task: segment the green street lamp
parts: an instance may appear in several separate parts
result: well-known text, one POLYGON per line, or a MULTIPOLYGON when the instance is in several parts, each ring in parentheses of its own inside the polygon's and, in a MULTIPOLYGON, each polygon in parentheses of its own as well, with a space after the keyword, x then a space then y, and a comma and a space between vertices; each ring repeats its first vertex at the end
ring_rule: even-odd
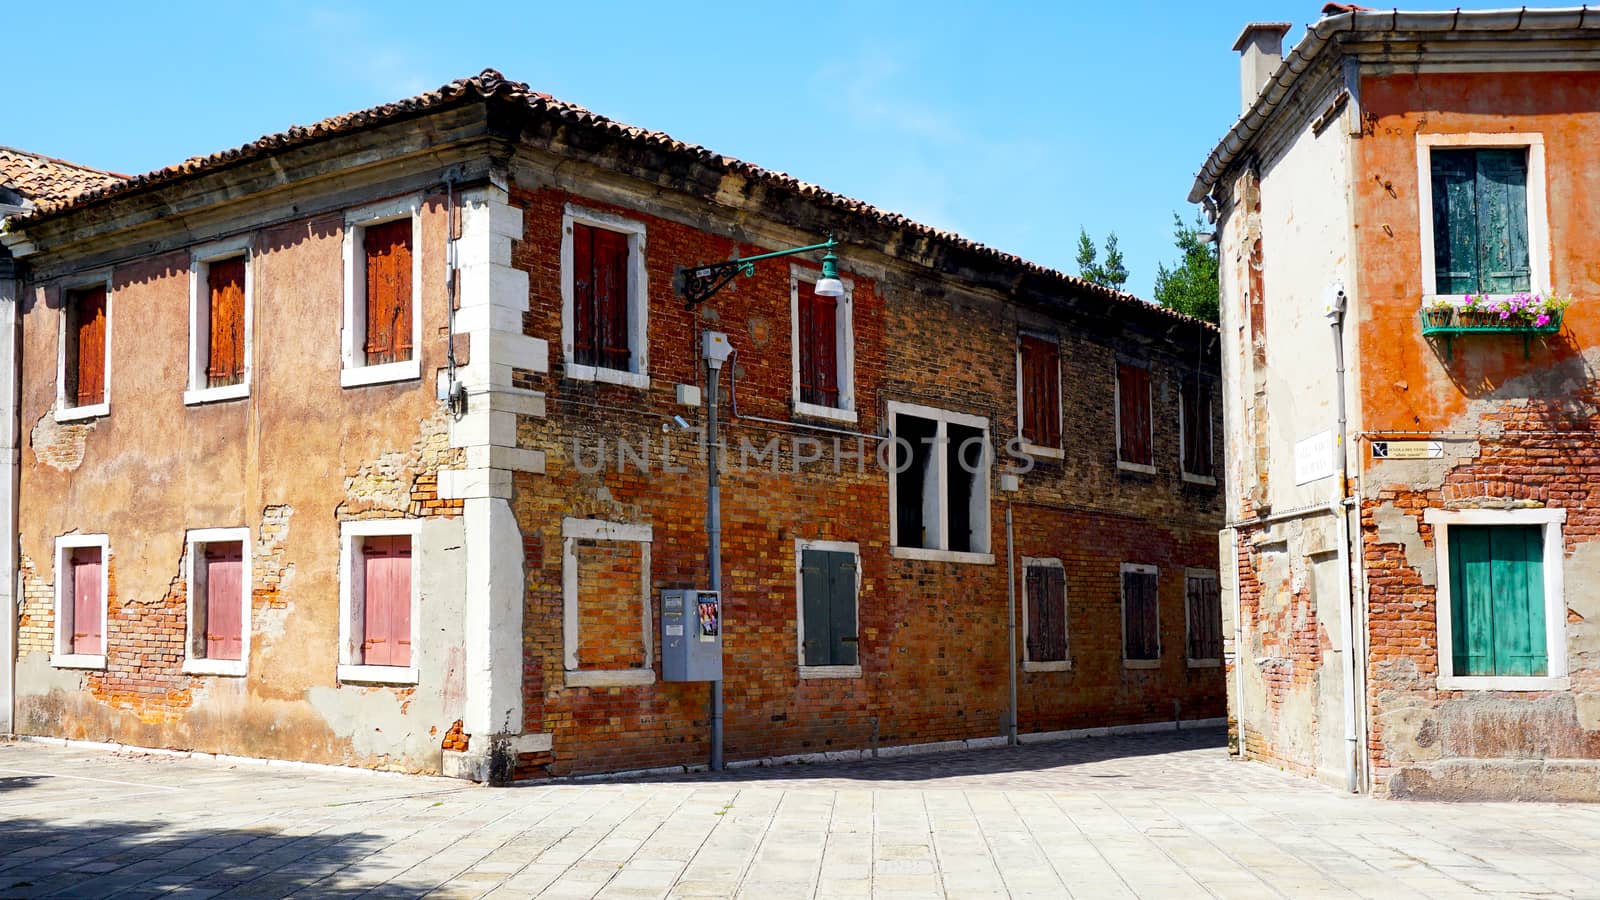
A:
POLYGON ((833 252, 838 243, 831 234, 825 242, 713 263, 680 269, 676 281, 677 290, 685 300, 685 309, 691 309, 713 296, 740 274, 749 277, 753 276, 756 262, 768 259, 789 256, 823 250, 827 251, 822 260, 822 272, 814 291, 821 296, 837 297, 844 295, 844 286, 837 273, 837 258, 833 252))

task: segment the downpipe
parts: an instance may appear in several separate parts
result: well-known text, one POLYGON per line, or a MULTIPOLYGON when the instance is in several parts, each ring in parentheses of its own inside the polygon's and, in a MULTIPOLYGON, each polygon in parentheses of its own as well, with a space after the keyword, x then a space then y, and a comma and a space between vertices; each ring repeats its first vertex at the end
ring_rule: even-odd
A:
POLYGON ((1340 464, 1335 494, 1329 501, 1329 511, 1337 517, 1339 531, 1338 550, 1341 593, 1339 608, 1345 644, 1341 669, 1344 696, 1343 715, 1346 745, 1345 762, 1347 791, 1359 793, 1358 767, 1359 743, 1357 731, 1356 660, 1355 616, 1351 574, 1351 532, 1348 515, 1349 466, 1345 440, 1347 427, 1343 328, 1348 296, 1341 286, 1331 290, 1326 314, 1332 330, 1336 375, 1337 419, 1334 446, 1340 464))
POLYGON ((1012 503, 1008 500, 1006 506, 1006 536, 1008 579, 1008 677, 1009 701, 1007 723, 1007 744, 1014 745, 1018 744, 1018 698, 1017 693, 1018 669, 1016 572, 1013 533, 1013 520, 1012 503))

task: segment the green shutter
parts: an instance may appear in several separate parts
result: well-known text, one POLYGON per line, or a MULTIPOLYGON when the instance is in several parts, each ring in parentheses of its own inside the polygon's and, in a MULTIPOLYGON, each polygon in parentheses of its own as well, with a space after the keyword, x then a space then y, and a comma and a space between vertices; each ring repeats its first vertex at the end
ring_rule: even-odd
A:
POLYGON ((1500 294, 1529 290, 1530 282, 1527 224, 1527 159, 1525 150, 1476 150, 1479 262, 1481 287, 1484 291, 1500 294))
POLYGON ((802 566, 803 644, 805 665, 827 665, 830 645, 830 616, 828 564, 827 553, 823 551, 802 550, 802 566))
POLYGON ((830 665, 856 665, 858 661, 856 584, 857 578, 857 561, 855 555, 847 552, 829 552, 830 608, 830 665))
POLYGON ((1492 675, 1541 676, 1547 673, 1543 576, 1543 534, 1539 526, 1449 526, 1452 645, 1455 675, 1492 675))
POLYGON ((1477 291, 1479 287, 1479 257, 1477 233, 1477 203, 1475 150, 1433 150, 1431 156, 1431 177, 1433 197, 1433 219, 1436 278, 1436 291, 1440 294, 1463 294, 1477 291))

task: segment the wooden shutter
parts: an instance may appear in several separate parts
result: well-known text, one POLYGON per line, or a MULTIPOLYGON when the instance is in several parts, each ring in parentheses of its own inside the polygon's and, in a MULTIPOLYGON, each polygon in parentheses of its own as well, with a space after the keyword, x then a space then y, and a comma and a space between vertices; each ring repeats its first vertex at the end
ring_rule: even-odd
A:
POLYGON ((209 308, 208 317, 207 386, 214 387, 238 384, 243 381, 245 356, 244 337, 244 305, 245 257, 237 257, 208 263, 209 308))
POLYGON ((1220 598, 1217 581, 1209 576, 1187 578, 1186 593, 1188 632, 1188 658, 1195 660, 1219 659, 1221 655, 1221 621, 1220 598))
POLYGON ((411 546, 409 536, 367 537, 363 542, 363 560, 365 571, 363 663, 367 665, 409 666, 411 649, 411 546))
POLYGON ((106 326, 107 291, 102 285, 69 294, 68 342, 68 373, 73 382, 68 386, 67 397, 80 407, 103 403, 105 398, 106 326))
POLYGON ((366 329, 364 349, 368 366, 411 359, 413 323, 412 246, 412 221, 408 218, 367 226, 363 229, 366 266, 366 329))
POLYGON ((70 649, 73 654, 101 655, 104 650, 103 634, 102 555, 100 548, 76 548, 70 554, 73 593, 70 649))
POLYGON ((1066 660, 1066 618, 1063 569, 1052 566, 1028 566, 1025 577, 1025 589, 1028 612, 1027 659, 1034 662, 1054 662, 1066 660))
POLYGON ((802 555, 802 601, 804 630, 802 635, 804 664, 810 666, 827 665, 831 641, 830 633, 831 601, 827 554, 823 551, 803 550, 802 555))
POLYGON ((1438 150, 1430 152, 1436 282, 1436 291, 1441 294, 1465 294, 1479 290, 1479 266, 1476 173, 1474 150, 1438 150))
POLYGON ((1198 376, 1191 375, 1184 378, 1180 393, 1180 398, 1183 420, 1183 470, 1189 474, 1208 477, 1212 475, 1214 468, 1211 396, 1209 386, 1198 376))
POLYGON ((205 657, 211 659, 238 660, 242 658, 243 600, 242 545, 237 542, 206 544, 204 554, 205 576, 205 657))
POLYGON ((631 354, 628 291, 629 238, 626 234, 575 223, 573 227, 574 353, 578 364, 628 371, 631 364, 631 354))
POLYGON ((1021 416, 1022 436, 1027 442, 1044 447, 1057 447, 1060 443, 1060 401, 1059 348, 1056 342, 1024 334, 1020 339, 1021 368, 1021 416))
POLYGON ((1143 465, 1153 465, 1151 433, 1151 395, 1149 370, 1129 363, 1118 363, 1119 430, 1119 458, 1125 462, 1143 465))
POLYGON ((1548 672, 1543 575, 1543 533, 1539 526, 1449 526, 1452 646, 1453 668, 1456 675, 1542 676, 1548 672))
POLYGON ((806 549, 801 554, 801 582, 804 628, 802 639, 804 665, 813 666, 858 664, 858 651, 856 579, 858 563, 854 553, 806 549))
POLYGON ((802 402, 837 408, 839 404, 838 355, 838 309, 837 298, 817 295, 813 284, 801 283, 799 287, 799 363, 801 398, 802 402))
POLYGON ((1525 149, 1475 150, 1477 169, 1478 252, 1481 287, 1485 292, 1502 294, 1528 290, 1530 282, 1527 224, 1527 159, 1525 149))
POLYGON ((1154 660, 1159 658, 1158 606, 1157 577, 1153 574, 1134 572, 1123 572, 1124 617, 1124 653, 1128 660, 1154 660))

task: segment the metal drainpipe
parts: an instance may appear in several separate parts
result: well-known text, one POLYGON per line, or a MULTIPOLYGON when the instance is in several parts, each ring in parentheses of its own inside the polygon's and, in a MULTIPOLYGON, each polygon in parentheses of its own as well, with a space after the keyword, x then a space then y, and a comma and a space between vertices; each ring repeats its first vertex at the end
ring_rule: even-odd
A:
POLYGON ((0 624, 0 664, 6 667, 0 675, 0 684, 3 688, 0 733, 15 733, 16 660, 18 643, 18 627, 22 596, 20 572, 16 563, 19 556, 18 514, 20 471, 19 461, 20 431, 20 332, 18 319, 22 278, 8 261, 0 271, 0 341, 5 341, 10 365, 0 375, 0 385, 5 391, 0 397, 0 413, 7 417, 4 427, 12 437, 0 444, 0 477, 6 484, 8 500, 0 510, 0 540, 5 543, 0 549, 0 583, 10 587, 0 597, 0 614, 5 618, 0 624))
MULTIPOLYGON (((721 360, 707 358, 708 376, 707 407, 708 415, 707 446, 708 477, 706 526, 708 545, 709 590, 716 593, 721 600, 720 447, 718 400, 721 360)), ((711 683, 710 693, 711 743, 709 765, 711 771, 722 771, 724 767, 723 748, 724 710, 723 682, 720 677, 711 683)), ((725 635, 726 610, 724 606, 722 616, 725 635)))
POLYGON ((1346 502, 1348 491, 1348 461, 1345 443, 1347 425, 1345 387, 1345 366, 1343 348, 1343 326, 1347 297, 1341 288, 1328 311, 1333 340, 1336 366, 1337 426, 1335 436, 1339 465, 1339 474, 1336 496, 1331 499, 1329 508, 1337 517, 1339 525, 1338 555, 1341 587, 1340 614, 1346 643, 1341 674, 1344 690, 1343 716, 1347 743, 1345 764, 1348 792, 1358 793, 1357 763, 1358 755, 1358 740, 1356 730, 1356 712, 1359 701, 1355 695, 1355 623, 1351 576, 1350 532, 1346 502))
POLYGON ((1018 741, 1017 659, 1016 608, 1016 575, 1014 550, 1012 504, 1008 499, 1006 507, 1006 533, 1008 576, 1008 659, 1009 705, 1007 725, 1007 741, 1009 745, 1016 745, 1018 741))

